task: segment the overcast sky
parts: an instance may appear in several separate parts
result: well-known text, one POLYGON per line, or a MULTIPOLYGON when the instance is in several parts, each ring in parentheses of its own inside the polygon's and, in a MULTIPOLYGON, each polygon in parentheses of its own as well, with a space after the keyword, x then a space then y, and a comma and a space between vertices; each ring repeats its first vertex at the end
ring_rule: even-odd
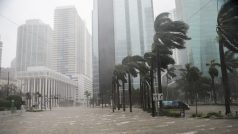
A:
MULTIPOLYGON (((9 67, 16 54, 17 27, 22 24, 24 24, 27 19, 41 19, 44 23, 49 24, 53 29, 53 23, 54 9, 58 6, 63 6, 72 5, 77 8, 79 14, 86 23, 87 26, 90 32, 91 30, 91 22, 92 0, 0 0, 0 37, 4 44, 3 44, 2 67, 9 67)), ((154 9, 155 15, 161 12, 165 11, 169 11, 175 8, 174 0, 154 0, 154 9)))

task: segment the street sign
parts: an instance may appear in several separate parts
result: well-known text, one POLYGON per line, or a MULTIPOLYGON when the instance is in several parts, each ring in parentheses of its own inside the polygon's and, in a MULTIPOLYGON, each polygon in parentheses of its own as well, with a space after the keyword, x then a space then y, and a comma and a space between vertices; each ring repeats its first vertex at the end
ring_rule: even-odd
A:
POLYGON ((154 93, 153 95, 153 99, 154 101, 158 101, 163 100, 163 94, 161 93, 157 94, 159 93, 154 93))
POLYGON ((156 101, 158 100, 158 95, 159 94, 155 93, 153 95, 153 100, 156 101))
POLYGON ((158 96, 158 100, 163 100, 163 93, 159 93, 158 96))

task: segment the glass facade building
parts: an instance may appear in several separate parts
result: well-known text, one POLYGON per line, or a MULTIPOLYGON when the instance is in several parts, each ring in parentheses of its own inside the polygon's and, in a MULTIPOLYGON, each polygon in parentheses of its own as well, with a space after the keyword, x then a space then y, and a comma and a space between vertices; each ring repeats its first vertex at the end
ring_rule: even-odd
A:
POLYGON ((113 1, 114 11, 114 22, 115 44, 115 56, 116 64, 122 63, 121 62, 124 57, 125 57, 129 55, 139 55, 143 56, 143 54, 151 49, 151 45, 153 41, 153 37, 154 33, 153 24, 154 21, 153 16, 153 10, 151 1, 147 0, 115 0, 113 1))
POLYGON ((218 12, 220 8, 224 1, 225 0, 176 0, 176 16, 178 20, 182 20, 186 22, 189 26, 190 27, 188 33, 188 34, 192 39, 188 41, 186 45, 187 47, 188 63, 190 63, 197 67, 206 75, 208 74, 208 68, 206 67, 206 63, 207 63, 214 59, 218 62, 219 62, 219 56, 218 43, 216 39, 217 35, 216 31, 216 27, 217 21, 216 22, 218 12))

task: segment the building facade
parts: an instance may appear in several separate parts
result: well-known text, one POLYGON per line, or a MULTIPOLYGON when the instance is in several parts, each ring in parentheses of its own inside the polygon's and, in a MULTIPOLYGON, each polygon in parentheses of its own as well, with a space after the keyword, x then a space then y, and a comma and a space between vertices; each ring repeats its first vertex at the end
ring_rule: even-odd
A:
POLYGON ((54 44, 51 49, 52 50, 51 61, 52 65, 51 67, 55 70, 70 77, 73 81, 74 80, 78 82, 78 88, 76 92, 76 102, 81 104, 80 100, 85 97, 81 92, 87 91, 92 92, 92 39, 91 35, 86 27, 85 23, 80 17, 75 7, 71 6, 64 6, 62 7, 58 7, 55 9, 54 24, 54 44), (90 86, 80 87, 80 84, 85 82, 83 81, 87 81, 90 86))
POLYGON ((143 56, 145 52, 151 51, 151 46, 153 42, 154 31, 153 26, 154 25, 153 12, 152 1, 148 0, 113 0, 114 16, 114 22, 115 44, 115 56, 116 64, 117 64, 121 63, 122 59, 129 55, 139 55, 143 56))
POLYGON ((18 27, 17 40, 16 59, 16 71, 26 71, 28 66, 48 66, 48 60, 50 51, 48 51, 50 46, 52 45, 52 30, 49 25, 47 25, 43 23, 39 20, 27 20, 26 23, 18 27))
POLYGON ((182 20, 186 22, 189 26, 190 27, 188 33, 188 34, 192 39, 188 41, 187 42, 186 47, 187 45, 187 50, 188 62, 199 68, 205 75, 208 75, 208 68, 206 67, 206 63, 208 63, 215 58, 216 62, 220 62, 219 57, 218 43, 216 37, 217 37, 216 28, 217 23, 216 18, 219 10, 221 6, 224 2, 224 0, 216 0, 212 1, 208 0, 176 0, 176 15, 178 20, 182 20))
POLYGON ((83 22, 79 16, 75 7, 69 6, 66 7, 58 7, 55 9, 54 20, 54 45, 52 45, 52 52, 51 57, 52 65, 51 65, 53 69, 61 73, 71 77, 73 79, 77 80, 77 79, 79 72, 79 59, 80 43, 84 42, 84 38, 79 33, 83 33, 85 29, 83 22))
POLYGON ((98 41, 98 52, 99 59, 98 57, 99 63, 99 90, 100 90, 99 94, 102 102, 105 103, 110 103, 110 98, 112 78, 113 71, 115 63, 115 53, 114 26, 113 0, 99 0, 101 1, 97 1, 96 8, 95 8, 98 15, 97 21, 98 25, 97 29, 98 31, 97 35, 98 41))
POLYGON ((2 54, 3 42, 1 41, 1 37, 0 40, 0 74, 1 72, 1 68, 2 66, 1 67, 2 63, 2 54))
POLYGON ((25 98, 24 99, 26 102, 28 107, 30 107, 34 106, 40 109, 51 109, 52 107, 61 106, 73 105, 75 98, 75 92, 77 87, 77 83, 66 76, 49 69, 45 67, 29 67, 27 71, 17 73, 17 84, 23 94, 27 94, 25 98))

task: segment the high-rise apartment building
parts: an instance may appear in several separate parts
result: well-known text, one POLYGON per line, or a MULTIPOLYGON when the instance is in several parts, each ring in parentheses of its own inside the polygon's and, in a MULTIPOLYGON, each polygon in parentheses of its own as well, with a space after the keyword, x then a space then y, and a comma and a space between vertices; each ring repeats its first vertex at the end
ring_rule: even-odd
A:
POLYGON ((52 52, 51 57, 52 64, 52 68, 57 71, 68 76, 73 80, 78 81, 78 93, 76 90, 76 100, 81 101, 85 100, 84 91, 89 90, 87 91, 92 92, 92 45, 91 36, 85 25, 84 21, 79 16, 75 7, 71 6, 65 6, 61 7, 57 7, 55 10, 54 21, 54 44, 51 48, 52 52), (82 83, 88 86, 81 86, 82 83))
POLYGON ((78 76, 77 75, 79 72, 79 61, 80 42, 84 42, 84 38, 79 33, 83 33, 85 29, 85 26, 82 21, 77 12, 76 8, 69 6, 63 7, 59 7, 55 9, 54 20, 54 44, 51 49, 52 49, 51 59, 52 63, 52 68, 57 71, 63 74, 67 75, 76 80, 78 76), (80 26, 81 23, 81 28, 80 26))
POLYGON ((49 25, 45 24, 39 20, 27 20, 26 23, 18 27, 17 40, 16 59, 16 71, 26 71, 28 66, 48 66, 48 60, 50 51, 48 51, 50 46, 52 45, 52 30, 49 25))

